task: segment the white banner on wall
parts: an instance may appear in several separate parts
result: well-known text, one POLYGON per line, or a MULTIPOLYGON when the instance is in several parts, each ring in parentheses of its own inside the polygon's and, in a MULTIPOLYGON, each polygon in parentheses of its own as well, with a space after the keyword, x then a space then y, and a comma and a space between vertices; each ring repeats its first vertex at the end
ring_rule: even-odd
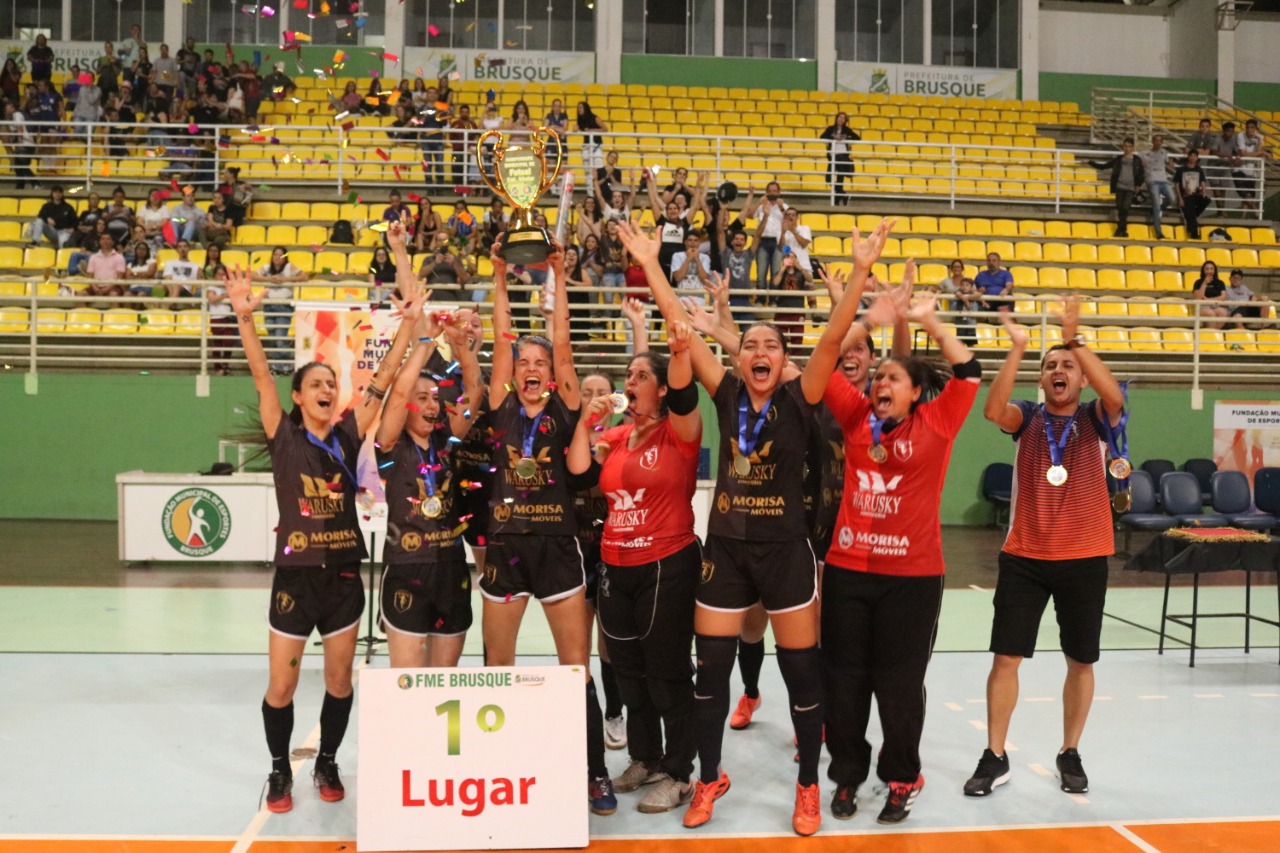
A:
POLYGON ((482 50, 406 47, 400 66, 402 75, 410 77, 419 75, 429 79, 449 74, 454 80, 473 81, 550 83, 565 82, 586 83, 595 82, 595 57, 593 53, 497 50, 482 50))
MULTIPOLYGON (((103 42, 76 41, 48 41, 48 46, 53 50, 54 56, 53 71, 61 73, 68 73, 73 64, 78 64, 83 71, 91 70, 99 57, 103 56, 104 46, 103 42)), ((10 39, 0 41, 0 47, 4 52, 4 59, 12 59, 26 71, 28 64, 26 57, 28 50, 34 45, 34 41, 26 42, 10 39)))
POLYGON ((1280 401, 1217 401, 1214 408, 1214 460, 1220 470, 1238 470, 1248 475, 1251 483, 1257 470, 1263 467, 1280 465, 1280 401))
POLYGON ((994 99, 1017 99, 1017 70, 942 66, 900 65, 866 62, 838 61, 837 66, 837 90, 866 93, 937 96, 994 99))

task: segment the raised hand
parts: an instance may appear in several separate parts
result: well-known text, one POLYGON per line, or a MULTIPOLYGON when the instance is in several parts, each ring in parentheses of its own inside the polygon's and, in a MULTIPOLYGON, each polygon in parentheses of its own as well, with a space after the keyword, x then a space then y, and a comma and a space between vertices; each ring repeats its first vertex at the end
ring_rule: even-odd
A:
POLYGON ((235 314, 239 315, 252 314, 261 304, 265 296, 265 289, 254 295, 253 291, 251 274, 237 263, 227 273, 226 277, 228 298, 235 314))
POLYGON ((852 259, 855 265, 863 269, 870 269, 879 258, 884 248, 892 229, 896 223, 896 219, 883 218, 871 235, 863 239, 855 226, 852 231, 852 259))
POLYGON ((694 329, 705 335, 712 335, 717 323, 716 316, 697 300, 692 297, 684 296, 679 299, 689 317, 690 323, 694 329))
POLYGON ((425 291, 420 280, 415 277, 410 281, 407 277, 405 281, 398 283, 400 294, 398 298, 394 293, 389 297, 395 308, 392 316, 398 316, 402 322, 415 323, 421 315, 425 304, 430 299, 431 293, 430 289, 425 291))
POLYGON ((1078 333, 1080 297, 1076 294, 1071 294, 1064 300, 1062 312, 1058 315, 1063 340, 1068 342, 1074 339, 1078 333))
POLYGON ((389 222, 386 234, 387 243, 393 254, 398 255, 407 253, 406 241, 407 237, 403 222, 399 220, 389 222))
POLYGON ((657 260, 660 247, 658 241, 651 239, 630 223, 624 222, 619 222, 618 233, 622 242, 630 254, 642 264, 657 260))
POLYGON ((645 304, 636 299, 628 297, 624 299, 621 308, 622 312, 632 326, 638 328, 644 328, 647 324, 647 314, 645 308, 645 304))
POLYGON ((670 354, 674 356, 685 353, 689 350, 693 328, 687 323, 677 322, 668 325, 668 346, 670 354))
POLYGON ((1003 324, 1006 331, 1012 344, 1016 348, 1024 348, 1029 344, 1030 338, 1028 331, 1020 325, 1014 322, 1010 315, 1006 314, 1003 318, 1003 324))
POLYGON ((891 286, 885 289, 894 301, 901 316, 908 316, 912 302, 913 290, 917 269, 915 259, 909 259, 905 266, 902 281, 898 287, 891 286))
POLYGON ((467 350, 468 346, 465 328, 456 315, 437 315, 435 311, 430 313, 441 322, 442 333, 446 341, 455 352, 467 350))
POLYGON ((900 307, 891 292, 881 291, 864 314, 864 319, 876 326, 890 326, 896 322, 900 315, 900 307))
POLYGON ((703 283, 703 287, 713 303, 719 305, 729 304, 729 282, 726 275, 712 271, 708 277, 707 281, 703 283))
POLYGON ((936 321, 936 312, 937 296, 930 294, 915 301, 911 306, 907 316, 909 320, 925 325, 936 321))
POLYGON ((826 287, 833 303, 838 302, 843 294, 848 274, 843 270, 831 271, 830 265, 823 264, 819 270, 821 279, 826 287))
POLYGON ((584 418, 589 426, 603 420, 607 422, 613 413, 613 409, 612 402, 609 395, 599 397, 594 397, 587 405, 584 414, 584 418))

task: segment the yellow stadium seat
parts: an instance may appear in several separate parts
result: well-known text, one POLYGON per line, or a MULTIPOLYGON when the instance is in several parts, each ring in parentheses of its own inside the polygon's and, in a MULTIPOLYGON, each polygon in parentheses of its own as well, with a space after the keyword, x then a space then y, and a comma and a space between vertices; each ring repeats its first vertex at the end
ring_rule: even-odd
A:
POLYGON ((1250 242, 1254 245, 1275 245, 1278 241, 1274 230, 1269 227, 1254 227, 1249 230, 1251 230, 1251 238, 1250 242))
POLYGON ((1060 267, 1042 267, 1039 271, 1039 286, 1046 288, 1055 288, 1059 289, 1067 287, 1068 281, 1066 270, 1060 267))
POLYGON ((1071 232, 1071 236, 1075 239, 1095 240, 1099 237, 1097 226, 1094 222, 1088 221, 1075 221, 1070 224, 1071 232))
MULTIPOLYGON (((1263 267, 1280 268, 1280 250, 1274 249, 1263 249, 1259 251, 1259 265, 1263 267)), ((0 267, 6 265, 0 262, 0 267)), ((5 251, 0 248, 0 252, 5 251)))
POLYGON ((1035 299, 1016 299, 1014 303, 1013 311, 1015 315, 1021 318, 1021 322, 1030 323, 1034 318, 1030 316, 1039 313, 1039 302, 1035 299))
POLYGON ((937 216, 910 216, 910 232, 915 234, 930 235, 939 233, 937 216))
POLYGON ((1096 302, 1097 315, 1101 317, 1128 317, 1128 302, 1125 300, 1119 300, 1107 299, 1096 302))
POLYGON ((22 297, 28 294, 26 284, 20 281, 0 281, 0 297, 22 297))
POLYGON ((985 241, 977 239, 963 239, 958 242, 956 256, 965 260, 985 260, 987 255, 986 246, 985 241))
POLYGON ((66 311, 62 309, 48 308, 38 308, 36 314, 35 324, 38 334, 57 334, 63 332, 66 322, 66 311))
POLYGON ((1051 242, 1043 244, 1043 258, 1045 262, 1060 263, 1066 263, 1072 261, 1070 248, 1064 243, 1051 242))
POLYGON ((298 245, 310 247, 317 251, 328 241, 328 228, 320 225, 307 225, 298 228, 296 239, 298 245))
POLYGON ((1097 272, 1097 285, 1099 289, 1114 290, 1123 289, 1126 287, 1124 274, 1122 271, 1108 268, 1104 268, 1097 272))
POLYGON ((958 257, 959 253, 958 243, 955 240, 948 238, 933 239, 928 241, 928 256, 937 259, 949 262, 958 257))
MULTIPOLYGON (((293 251, 288 254, 288 260, 296 266, 301 271, 309 274, 315 272, 315 255, 309 251, 293 251)), ((261 262, 266 264, 269 258, 269 257, 261 262)))
POLYGON ((1044 235, 1051 238, 1069 238, 1072 236, 1070 223, 1063 221, 1051 220, 1044 223, 1044 235))
POLYGON ((333 222, 339 218, 339 205, 329 202, 313 202, 310 206, 310 218, 317 223, 326 228, 333 222))
POLYGON ((1156 290, 1167 291, 1181 291, 1185 289, 1184 281, 1180 273, 1172 270, 1156 270, 1154 278, 1154 286, 1156 290))
MULTIPOLYGON (((322 274, 328 273, 337 274, 345 274, 348 270, 347 264, 348 258, 347 254, 339 251, 320 251, 314 257, 313 271, 322 274)), ((353 270, 358 274, 363 274, 366 270, 353 270)))
POLYGON ((7 242, 20 242, 23 238, 23 232, 24 228, 22 223, 14 221, 0 221, 0 241, 7 242))
POLYGON ((1104 351, 1113 351, 1129 349, 1127 330, 1117 326, 1103 326, 1096 329, 1096 338, 1091 347, 1104 351))
POLYGON ((174 312, 170 310, 148 309, 138 313, 138 329, 141 334, 148 335, 157 335, 172 334, 175 329, 175 319, 174 312))
POLYGON ((1204 251, 1206 260, 1216 264, 1220 273, 1224 272, 1229 269, 1233 262, 1233 257, 1230 250, 1223 248, 1210 248, 1204 251))
POLYGON ((976 237, 987 237, 992 236, 993 230, 991 220, 980 217, 973 217, 965 221, 966 235, 976 237))
POLYGON ((1159 310, 1156 301, 1154 297, 1140 296, 1130 297, 1128 304, 1128 313, 1130 317, 1155 318, 1159 317, 1159 310))
POLYGON ((243 268, 249 268, 249 254, 242 250, 234 249, 232 250, 224 250, 221 255, 222 262, 228 269, 232 269, 237 265, 243 268))
POLYGON ((1009 268, 1014 280, 1015 287, 1035 287, 1039 285, 1039 282, 1036 268, 1025 266, 1014 266, 1009 268))
POLYGON ((934 263, 923 263, 918 266, 917 275, 917 282, 926 285, 930 285, 939 282, 948 275, 947 268, 944 264, 934 263))
POLYGON ((1150 247, 1139 245, 1126 245, 1124 248, 1125 262, 1129 264, 1148 265, 1152 263, 1152 257, 1150 247))
MULTIPOLYGON (((1149 260, 1139 261, 1125 261, 1132 263, 1150 263, 1162 267, 1175 267, 1179 265, 1178 248, 1171 246, 1160 245, 1152 248, 1149 253, 1149 260)), ((1144 249, 1147 247, 1129 247, 1132 248, 1140 248, 1144 249)))
POLYGON ((55 268, 57 253, 52 247, 39 246, 26 249, 24 254, 23 267, 28 270, 40 270, 55 268))
POLYGON ((98 334, 102 329, 103 312, 99 309, 78 308, 67 311, 64 331, 71 334, 98 334))
POLYGON ((1018 222, 1019 235, 1024 236, 1045 236, 1045 223, 1039 220, 1023 219, 1018 222))
POLYGON ((266 230, 263 226, 247 224, 238 227, 235 231, 235 243, 242 245, 262 245, 266 243, 266 230))
POLYGON ((1184 267, 1194 267, 1198 269, 1206 260, 1205 251, 1203 248, 1195 247, 1188 247, 1184 246, 1179 251, 1179 264, 1184 267))
POLYGON ((26 334, 29 330, 29 309, 10 306, 0 306, 0 334, 26 334))
POLYGON ((267 227, 265 243, 272 246, 282 246, 289 247, 297 244, 297 232, 295 226, 277 225, 267 227))
POLYGON ((1138 269, 1125 270, 1125 286, 1131 290, 1152 290, 1157 289, 1155 278, 1150 270, 1138 269))
MULTIPOLYGON (((1255 338, 1258 351, 1262 352, 1273 353, 1280 352, 1280 329, 1267 329, 1265 328, 1258 331, 1255 338)), ((4 331, 3 322, 3 310, 0 310, 0 331, 4 331)))
POLYGON ((1083 263, 1094 264, 1098 262, 1098 252, 1094 245, 1087 243, 1075 243, 1070 245, 1070 260, 1074 263, 1083 263))
POLYGON ((830 258, 842 256, 842 243, 841 238, 827 235, 815 237, 813 242, 810 248, 812 253, 825 258, 830 258))
POLYGON ((914 258, 921 259, 930 257, 930 244, 928 240, 921 238, 917 238, 912 237, 902 239, 900 251, 902 257, 914 258))
POLYGON ((0 197, 0 216, 19 216, 18 203, 18 199, 11 196, 0 197))
POLYGON ((1214 329, 1208 329, 1202 327, 1199 331, 1199 349, 1203 352, 1221 352, 1226 350, 1226 345, 1224 336, 1222 330, 1214 329))
POLYGON ((1068 285, 1074 289, 1093 289, 1097 288, 1096 274, 1095 270, 1083 268, 1074 267, 1068 270, 1068 285))
POLYGON ((250 211, 250 217, 254 219, 271 220, 277 220, 281 218, 281 206, 278 202, 254 201, 251 206, 250 211))
POLYGON ((1162 337, 1160 330, 1150 327, 1131 327, 1129 331, 1129 344, 1131 349, 1138 351, 1159 351, 1163 349, 1162 337))
POLYGON ((1156 303, 1159 316, 1167 318, 1184 319, 1190 317, 1190 307, 1182 297, 1161 297, 1156 300, 1156 303))
POLYGON ((967 233, 964 219, 957 217, 943 217, 938 220, 938 234, 962 236, 967 233))
POLYGON ((1236 267, 1247 268, 1255 268, 1259 266, 1259 253, 1254 249, 1239 248, 1232 251, 1232 256, 1231 265, 1236 267))
POLYGON ((1003 236, 1014 237, 1019 235, 1018 223, 1014 220, 1008 219, 994 219, 991 224, 992 228, 991 232, 993 236, 1003 236))
POLYGON ((102 323, 102 332, 108 334, 132 334, 137 331, 138 323, 138 315, 136 310, 123 308, 112 308, 103 312, 102 323))
POLYGON ((1258 348, 1255 334, 1252 330, 1233 329, 1225 330, 1224 337, 1224 343, 1229 348, 1239 347, 1242 350, 1248 352, 1256 352, 1258 348))
POLYGON ((304 221, 309 221, 311 217, 310 204, 305 202, 287 202, 280 205, 279 215, 273 218, 289 221, 297 220, 304 221))
POLYGON ((179 335, 199 335, 201 331, 201 313, 196 310, 187 310, 173 311, 174 317, 173 333, 179 335))
POLYGON ((1125 264, 1125 259, 1123 247, 1113 244, 1108 244, 1104 243, 1097 247, 1097 262, 1103 264, 1125 264))
POLYGON ((1043 250, 1041 244, 1037 242, 1027 241, 1021 241, 1014 244, 1015 252, 1014 259, 1026 262, 1037 262, 1043 260, 1043 250))
POLYGON ((299 286, 297 293, 298 300, 303 301, 333 301, 333 288, 329 286, 308 285, 299 286))
POLYGON ((37 216, 41 208, 46 202, 46 198, 24 198, 19 202, 18 215, 24 219, 30 219, 37 216))
POLYGON ((1167 328, 1162 331, 1163 346, 1166 351, 1188 352, 1194 349, 1192 330, 1188 328, 1167 328))

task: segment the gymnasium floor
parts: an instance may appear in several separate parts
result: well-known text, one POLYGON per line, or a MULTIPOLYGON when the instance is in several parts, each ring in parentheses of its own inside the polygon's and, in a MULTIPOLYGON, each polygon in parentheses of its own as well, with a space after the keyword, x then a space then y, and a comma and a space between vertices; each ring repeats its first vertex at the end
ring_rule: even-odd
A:
MULTIPOLYGON (((1095 704, 1081 752, 1092 783, 1087 796, 1064 795, 1052 773, 1060 733, 1062 664, 1051 614, 1044 621, 1038 655, 1022 668, 1021 699, 1010 735, 1014 780, 988 799, 967 799, 959 793, 985 742, 983 700, 994 559, 1002 537, 991 530, 944 530, 950 574, 936 653, 928 678, 929 712, 922 749, 926 784, 908 821, 893 829, 874 823, 884 794, 864 784, 854 820, 834 821, 824 807, 823 832, 811 839, 796 839, 788 825, 794 789, 791 736, 781 679, 770 657, 762 675, 763 704, 750 730, 726 733, 725 768, 735 783, 704 829, 683 830, 677 812, 649 817, 633 810, 637 795, 622 795, 617 815, 591 819, 592 849, 611 851, 823 851, 859 847, 879 851, 1015 851, 1019 850, 1272 851, 1280 848, 1280 675, 1276 628, 1254 627, 1252 654, 1242 653, 1242 623, 1226 619, 1203 622, 1196 669, 1188 668, 1185 647, 1173 643, 1161 657, 1155 651, 1161 579, 1113 569, 1095 704)), ((0 522, 0 779, 0 852, 245 851, 283 853, 354 850, 357 757, 353 732, 339 757, 351 795, 342 804, 322 804, 305 783, 310 762, 298 760, 294 811, 282 816, 258 811, 266 764, 258 707, 265 680, 264 606, 270 574, 261 567, 122 567, 115 561, 115 527, 111 523, 0 522)), ((314 746, 321 688, 318 654, 307 657, 298 697, 294 749, 314 746)), ((1226 573, 1201 586, 1201 610, 1240 610, 1242 576, 1226 573)), ((537 608, 530 608, 521 640, 522 662, 549 663, 550 638, 537 608)), ((1254 583, 1254 612, 1276 619, 1276 589, 1254 583)), ((463 665, 479 665, 477 633, 473 630, 463 665)), ((1186 611, 1191 591, 1180 589, 1171 610, 1186 611)), ((608 756, 614 774, 625 768, 625 750, 608 756)))

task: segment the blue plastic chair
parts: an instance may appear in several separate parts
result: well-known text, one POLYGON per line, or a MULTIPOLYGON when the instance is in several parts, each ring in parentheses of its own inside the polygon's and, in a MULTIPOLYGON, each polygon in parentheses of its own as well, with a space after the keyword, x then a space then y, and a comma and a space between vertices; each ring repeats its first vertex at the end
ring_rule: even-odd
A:
POLYGON ((1280 521, 1272 514, 1253 510, 1248 480, 1247 476, 1238 470, 1215 471, 1211 479, 1212 510, 1226 517, 1232 526, 1250 530, 1266 531, 1276 527, 1280 521))
POLYGON ((1174 517, 1179 525, 1189 527, 1222 527, 1229 526, 1228 518, 1219 513, 1204 513, 1198 480, 1193 473, 1174 471, 1162 476, 1160 482, 1161 503, 1165 512, 1174 517))
POLYGON ((1125 529, 1124 553, 1129 553, 1131 536, 1134 529, 1158 532, 1168 530, 1177 525, 1177 519, 1156 510, 1155 489, 1151 475, 1144 470, 1135 470, 1130 474, 1129 485, 1131 493, 1131 502, 1130 511, 1119 516, 1118 521, 1125 529))
POLYGON ((1001 511, 1005 512, 1007 522, 1008 512, 1011 506, 1013 471, 1011 463, 990 463, 984 470, 981 479, 981 491, 983 498, 993 505, 994 512, 993 525, 999 527, 1001 511))

